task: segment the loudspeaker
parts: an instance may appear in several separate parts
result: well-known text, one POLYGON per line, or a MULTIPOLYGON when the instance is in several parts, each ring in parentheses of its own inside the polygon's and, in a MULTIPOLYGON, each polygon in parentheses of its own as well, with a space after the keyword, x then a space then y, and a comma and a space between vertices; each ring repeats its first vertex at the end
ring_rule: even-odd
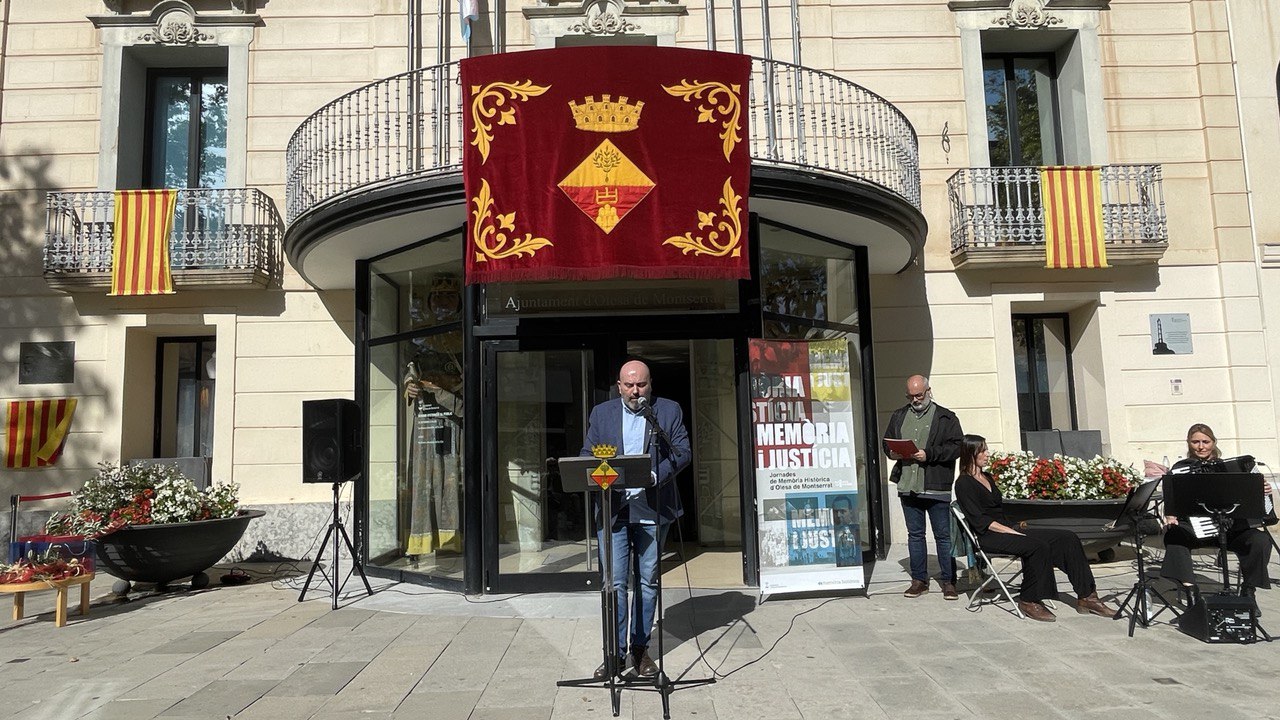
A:
POLYGON ((1208 643, 1228 643, 1245 644, 1257 641, 1256 607, 1252 599, 1227 593, 1200 595, 1178 619, 1179 629, 1184 633, 1208 643))
POLYGON ((303 444, 302 449, 303 483, 342 483, 353 479, 361 473, 361 429, 359 406, 352 400, 335 398, 331 399, 303 401, 303 444))

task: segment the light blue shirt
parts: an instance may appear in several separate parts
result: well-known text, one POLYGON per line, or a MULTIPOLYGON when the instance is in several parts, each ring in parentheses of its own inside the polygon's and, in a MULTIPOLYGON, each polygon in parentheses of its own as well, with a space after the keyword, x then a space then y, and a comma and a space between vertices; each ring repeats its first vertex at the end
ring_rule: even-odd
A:
MULTIPOLYGON (((647 442, 648 426, 646 418, 640 412, 634 411, 620 398, 623 404, 622 423, 622 436, 623 440, 622 455, 641 455, 647 453, 647 442)), ((630 522, 649 525, 656 524, 657 519, 656 512, 644 501, 644 488, 626 488, 626 504, 630 513, 630 522)))

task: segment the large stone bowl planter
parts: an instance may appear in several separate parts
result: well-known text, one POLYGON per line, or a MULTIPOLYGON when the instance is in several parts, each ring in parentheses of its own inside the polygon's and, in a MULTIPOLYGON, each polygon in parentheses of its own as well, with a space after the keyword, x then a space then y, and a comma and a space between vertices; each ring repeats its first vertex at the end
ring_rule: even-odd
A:
POLYGON ((1071 530, 1079 536, 1087 554, 1097 554, 1101 561, 1108 562, 1115 557, 1115 548, 1129 533, 1128 526, 1123 524, 1114 530, 1103 527, 1117 518, 1125 502, 1124 498, 1100 500, 1035 500, 1003 499, 1005 514, 1013 522, 1025 521, 1032 527, 1058 527, 1071 530))
POLYGON ((181 523, 129 526, 98 539, 97 550, 98 568, 127 581, 153 583, 162 586, 174 580, 191 577, 193 589, 208 585, 208 578, 203 572, 223 558, 240 540, 250 521, 266 514, 260 510, 249 510, 233 517, 181 523))

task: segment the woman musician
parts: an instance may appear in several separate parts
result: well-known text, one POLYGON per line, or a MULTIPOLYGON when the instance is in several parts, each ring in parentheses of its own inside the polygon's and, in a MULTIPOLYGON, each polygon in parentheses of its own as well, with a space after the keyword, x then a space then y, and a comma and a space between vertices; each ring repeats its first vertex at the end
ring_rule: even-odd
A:
MULTIPOLYGON (((1267 568, 1273 546, 1265 528, 1252 527, 1248 520, 1236 519, 1226 535, 1226 547, 1236 553, 1239 559, 1242 576, 1241 595, 1253 598, 1256 588, 1270 588, 1270 582, 1267 568)), ((1180 583, 1190 595, 1195 587, 1191 556, 1192 548, 1217 547, 1217 537, 1198 538, 1186 518, 1166 516, 1164 538, 1166 553, 1161 572, 1161 576, 1180 583)), ((1215 435, 1209 426, 1198 422, 1190 427, 1187 434, 1187 456, 1174 464, 1170 472, 1196 472, 1199 468, 1211 467, 1222 459, 1215 435)), ((1270 483, 1264 483, 1264 491, 1269 495, 1271 491, 1270 483)))

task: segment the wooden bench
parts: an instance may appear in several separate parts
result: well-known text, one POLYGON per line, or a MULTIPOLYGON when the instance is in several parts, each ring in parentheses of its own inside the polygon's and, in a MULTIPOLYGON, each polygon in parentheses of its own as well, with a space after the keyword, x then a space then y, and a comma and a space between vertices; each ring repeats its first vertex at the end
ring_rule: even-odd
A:
POLYGON ((12 620, 17 621, 23 619, 25 607, 25 593, 43 591, 52 589, 56 590, 55 627, 63 627, 67 623, 67 603, 68 589, 76 585, 80 585, 80 616, 87 616, 90 603, 90 583, 94 577, 93 573, 54 581, 41 581, 18 584, 0 584, 0 593, 8 593, 13 595, 13 609, 12 620))

